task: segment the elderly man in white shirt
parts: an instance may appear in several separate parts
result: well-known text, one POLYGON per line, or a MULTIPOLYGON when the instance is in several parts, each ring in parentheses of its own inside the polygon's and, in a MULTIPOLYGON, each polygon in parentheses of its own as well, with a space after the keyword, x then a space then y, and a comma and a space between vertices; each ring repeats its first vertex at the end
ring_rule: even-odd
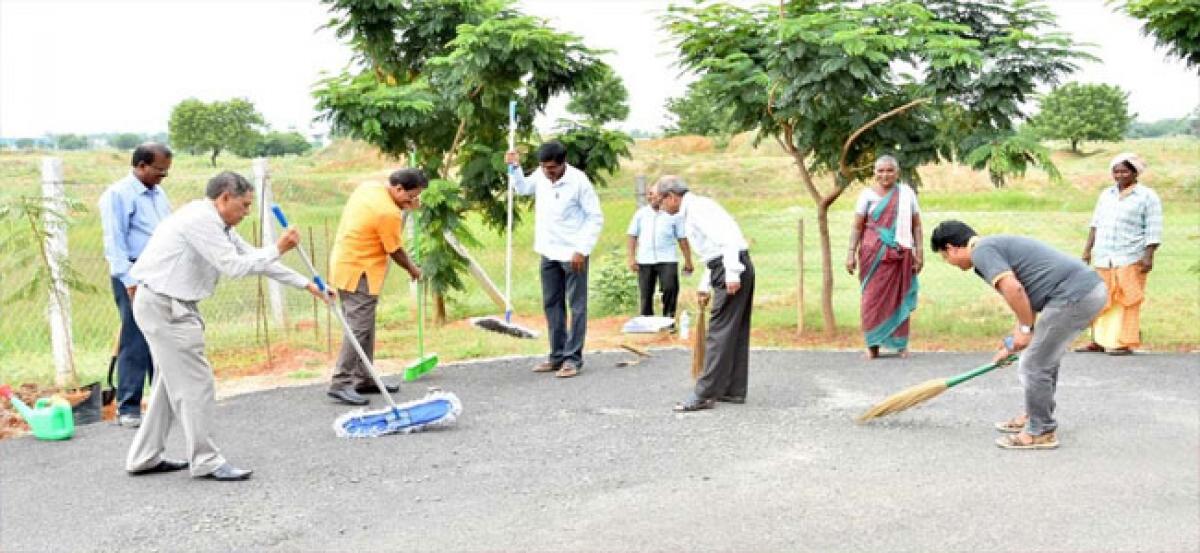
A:
MULTIPOLYGON (((596 244, 603 226, 603 214, 594 188, 584 172, 567 164, 565 147, 559 142, 553 141, 541 145, 538 151, 539 168, 527 177, 518 167, 510 172, 511 184, 518 195, 535 195, 535 251, 541 255, 540 270, 544 310, 547 321, 550 346, 548 359, 532 368, 534 372, 555 372, 557 377, 566 378, 576 376, 583 366, 582 354, 587 325, 587 290, 588 258, 596 244), (569 303, 571 326, 567 325, 566 310, 569 303)), ((505 161, 511 166, 518 165, 518 152, 508 151, 505 161)))
POLYGON ((736 221, 714 200, 691 193, 682 178, 671 175, 660 177, 656 185, 662 197, 662 207, 668 214, 678 214, 683 220, 689 242, 706 266, 705 274, 701 279, 699 295, 712 294, 712 309, 706 341, 704 369, 690 397, 674 407, 676 412, 690 412, 713 407, 717 401, 739 404, 745 403, 748 384, 748 363, 752 304, 755 285, 755 271, 749 255, 748 245, 736 221))
POLYGON ((204 324, 196 303, 212 295, 220 277, 263 275, 304 290, 325 301, 329 299, 306 278, 277 262, 280 257, 299 243, 299 234, 293 229, 284 232, 276 244, 254 249, 233 230, 248 213, 254 197, 254 187, 238 173, 222 172, 207 182, 206 199, 193 201, 162 221, 129 273, 140 285, 133 301, 133 314, 148 343, 156 371, 148 410, 127 455, 126 470, 133 475, 175 471, 189 468, 192 476, 225 481, 246 480, 252 471, 235 468, 223 458, 212 438, 212 413, 215 402, 213 372, 205 355, 204 324), (170 427, 176 421, 182 426, 189 459, 183 462, 162 457, 170 427))

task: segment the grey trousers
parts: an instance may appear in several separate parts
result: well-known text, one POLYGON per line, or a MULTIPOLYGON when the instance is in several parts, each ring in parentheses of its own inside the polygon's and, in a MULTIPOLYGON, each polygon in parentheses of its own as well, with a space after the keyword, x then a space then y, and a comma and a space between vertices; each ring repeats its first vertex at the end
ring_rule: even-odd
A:
POLYGON ((755 270, 747 251, 741 251, 739 259, 746 269, 740 274, 741 287, 736 294, 728 294, 725 285, 725 269, 720 258, 709 263, 712 298, 712 308, 705 348, 704 371, 695 384, 694 395, 702 399, 713 399, 723 396, 746 396, 748 384, 748 366, 752 305, 755 286, 755 270))
MULTIPOLYGON (((355 291, 339 290, 342 311, 347 322, 369 359, 374 363, 374 352, 376 321, 376 310, 380 296, 368 294, 369 288, 366 275, 360 277, 355 291)), ((331 379, 330 390, 359 387, 373 385, 373 381, 354 348, 343 333, 343 342, 336 361, 334 372, 331 379)))
POLYGON ((1063 305, 1045 307, 1039 314, 1031 343, 1020 357, 1018 374, 1024 390, 1026 412, 1029 418, 1025 430, 1030 435, 1037 436, 1055 431, 1058 425, 1053 416, 1056 404, 1054 399, 1061 360, 1071 343, 1083 329, 1088 327, 1106 303, 1108 294, 1106 287, 1102 282, 1080 300, 1063 305))
POLYGON ((184 434, 191 476, 207 475, 226 462, 213 439, 214 380, 212 370, 204 352, 204 324, 195 302, 186 302, 156 293, 143 285, 139 287, 133 302, 133 314, 149 345, 156 376, 153 383, 148 409, 127 455, 126 471, 137 471, 151 468, 160 463, 171 424, 178 421, 184 434))

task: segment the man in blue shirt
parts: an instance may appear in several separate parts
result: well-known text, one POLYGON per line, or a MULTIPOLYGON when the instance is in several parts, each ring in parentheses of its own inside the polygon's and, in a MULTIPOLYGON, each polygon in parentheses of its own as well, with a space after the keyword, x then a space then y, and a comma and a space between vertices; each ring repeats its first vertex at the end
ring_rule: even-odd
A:
POLYGON ((170 149, 159 143, 146 143, 137 147, 132 154, 130 174, 114 183, 99 198, 99 211, 102 224, 105 256, 109 264, 113 294, 121 319, 120 342, 117 359, 118 372, 117 403, 119 425, 135 428, 141 425, 141 403, 145 384, 153 375, 152 361, 147 343, 132 314, 131 305, 138 283, 129 274, 130 268, 140 255, 158 224, 172 212, 165 192, 160 185, 170 169, 173 155, 170 149))
POLYGON ((631 271, 637 273, 640 296, 640 316, 654 316, 653 297, 657 281, 662 289, 663 317, 674 317, 679 290, 678 263, 675 244, 678 243, 683 252, 685 264, 684 273, 690 275, 693 271, 691 253, 682 219, 660 209, 661 201, 656 185, 651 185, 646 192, 647 204, 636 211, 627 229, 628 241, 628 265, 631 271))

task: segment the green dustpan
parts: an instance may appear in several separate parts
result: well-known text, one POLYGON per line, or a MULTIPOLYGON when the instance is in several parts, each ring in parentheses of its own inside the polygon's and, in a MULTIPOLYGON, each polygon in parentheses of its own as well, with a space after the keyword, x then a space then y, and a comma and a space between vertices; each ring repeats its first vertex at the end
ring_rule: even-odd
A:
MULTIPOLYGON (((424 354, 423 323, 425 317, 425 298, 423 282, 418 280, 418 353, 417 360, 409 364, 404 371, 403 380, 409 382, 414 381, 437 367, 438 363, 438 357, 436 353, 424 354)), ((414 257, 419 256, 419 239, 422 228, 418 226, 414 229, 413 242, 414 257)), ((414 219, 419 218, 414 215, 414 219)))

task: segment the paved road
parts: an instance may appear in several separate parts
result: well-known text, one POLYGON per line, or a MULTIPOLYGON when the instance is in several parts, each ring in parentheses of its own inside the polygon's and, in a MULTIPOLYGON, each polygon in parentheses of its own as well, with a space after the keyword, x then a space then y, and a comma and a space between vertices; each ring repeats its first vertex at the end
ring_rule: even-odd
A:
MULTIPOLYGON (((1012 414, 1021 399, 1011 369, 974 380, 917 409, 860 427, 850 419, 894 391, 933 377, 950 375, 985 361, 982 355, 916 354, 911 360, 885 359, 866 366, 852 353, 754 351, 750 403, 682 417, 668 410, 687 390, 687 352, 663 351, 634 368, 613 368, 623 354, 591 354, 582 377, 567 381, 529 372, 530 359, 515 359, 443 368, 427 381, 460 394, 466 409, 459 427, 445 431, 353 441, 335 439, 329 425, 342 408, 323 401, 321 387, 279 389, 224 399, 217 408, 219 442, 232 462, 256 469, 254 480, 230 484, 190 479, 182 473, 131 478, 121 471, 131 432, 104 424, 87 427, 67 444, 26 439, 0 441, 0 547, 1 551, 400 550, 469 551, 780 551, 1200 551, 1200 357, 1193 355, 1067 356, 1059 388, 1060 450, 1018 453, 995 448, 992 422, 1012 414)), ((181 440, 176 431, 169 453, 180 454, 181 440)), ((420 392, 412 385, 402 395, 409 399, 420 392)))

